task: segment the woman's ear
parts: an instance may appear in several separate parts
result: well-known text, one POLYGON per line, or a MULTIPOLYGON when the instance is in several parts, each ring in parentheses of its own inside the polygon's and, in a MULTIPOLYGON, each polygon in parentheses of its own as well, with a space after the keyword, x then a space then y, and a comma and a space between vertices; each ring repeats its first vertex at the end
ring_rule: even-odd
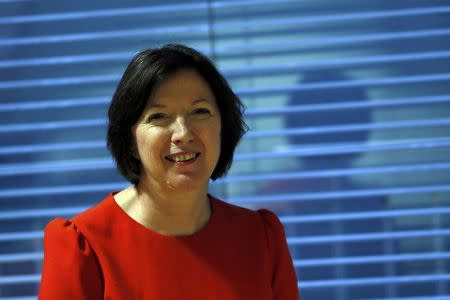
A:
POLYGON ((134 139, 133 140, 131 147, 131 153, 132 157, 138 160, 140 160, 140 158, 136 143, 134 139))
POLYGON ((132 157, 140 161, 140 158, 137 146, 135 135, 133 133, 134 129, 135 131, 135 126, 133 126, 131 134, 131 145, 130 149, 132 157))

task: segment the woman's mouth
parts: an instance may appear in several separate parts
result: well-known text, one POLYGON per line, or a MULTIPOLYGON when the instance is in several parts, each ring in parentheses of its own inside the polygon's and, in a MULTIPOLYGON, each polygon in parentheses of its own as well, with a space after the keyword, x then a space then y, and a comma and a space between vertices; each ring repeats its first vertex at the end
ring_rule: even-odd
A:
POLYGON ((169 155, 165 157, 166 159, 172 162, 178 163, 189 162, 194 160, 201 154, 198 152, 196 153, 194 152, 190 153, 185 153, 181 154, 169 155))

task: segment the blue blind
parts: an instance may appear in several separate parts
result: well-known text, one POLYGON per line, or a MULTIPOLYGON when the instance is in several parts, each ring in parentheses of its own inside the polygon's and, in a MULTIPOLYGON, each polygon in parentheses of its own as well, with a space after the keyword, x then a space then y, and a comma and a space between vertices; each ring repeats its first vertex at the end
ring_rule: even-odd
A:
POLYGON ((171 42, 185 43, 205 53, 215 61, 247 106, 246 119, 251 129, 239 146, 234 165, 228 176, 211 184, 211 192, 231 202, 254 209, 265 207, 277 213, 283 223, 296 270, 302 299, 450 299, 450 54, 450 1, 324 1, 263 0, 207 1, 136 1, 58 1, 0 0, 0 299, 36 299, 42 265, 43 227, 56 216, 69 218, 103 199, 109 191, 123 188, 128 185, 118 174, 105 146, 106 111, 115 87, 128 62, 137 51, 171 42))

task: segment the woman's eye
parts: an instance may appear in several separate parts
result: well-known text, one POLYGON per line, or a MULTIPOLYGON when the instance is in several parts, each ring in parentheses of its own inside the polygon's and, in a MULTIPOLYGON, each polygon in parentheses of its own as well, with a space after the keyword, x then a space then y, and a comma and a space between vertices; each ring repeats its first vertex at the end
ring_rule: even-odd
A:
POLYGON ((156 113, 151 115, 147 118, 147 120, 148 122, 160 120, 164 119, 166 116, 164 114, 160 113, 156 113))
POLYGON ((195 110, 194 109, 194 114, 198 114, 201 115, 206 114, 210 114, 210 110, 206 108, 200 108, 195 110))

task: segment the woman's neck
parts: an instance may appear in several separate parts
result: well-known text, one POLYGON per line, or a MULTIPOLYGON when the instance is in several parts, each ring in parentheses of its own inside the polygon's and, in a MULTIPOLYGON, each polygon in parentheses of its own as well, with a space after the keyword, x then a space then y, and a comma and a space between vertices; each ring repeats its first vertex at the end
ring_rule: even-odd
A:
POLYGON ((211 214, 211 210, 209 200, 207 196, 207 189, 200 191, 178 192, 162 192, 155 188, 151 189, 141 185, 136 186, 131 186, 115 195, 116 202, 120 205, 129 216, 144 226, 163 235, 174 236, 179 236, 190 235, 202 229, 208 222, 211 214))

